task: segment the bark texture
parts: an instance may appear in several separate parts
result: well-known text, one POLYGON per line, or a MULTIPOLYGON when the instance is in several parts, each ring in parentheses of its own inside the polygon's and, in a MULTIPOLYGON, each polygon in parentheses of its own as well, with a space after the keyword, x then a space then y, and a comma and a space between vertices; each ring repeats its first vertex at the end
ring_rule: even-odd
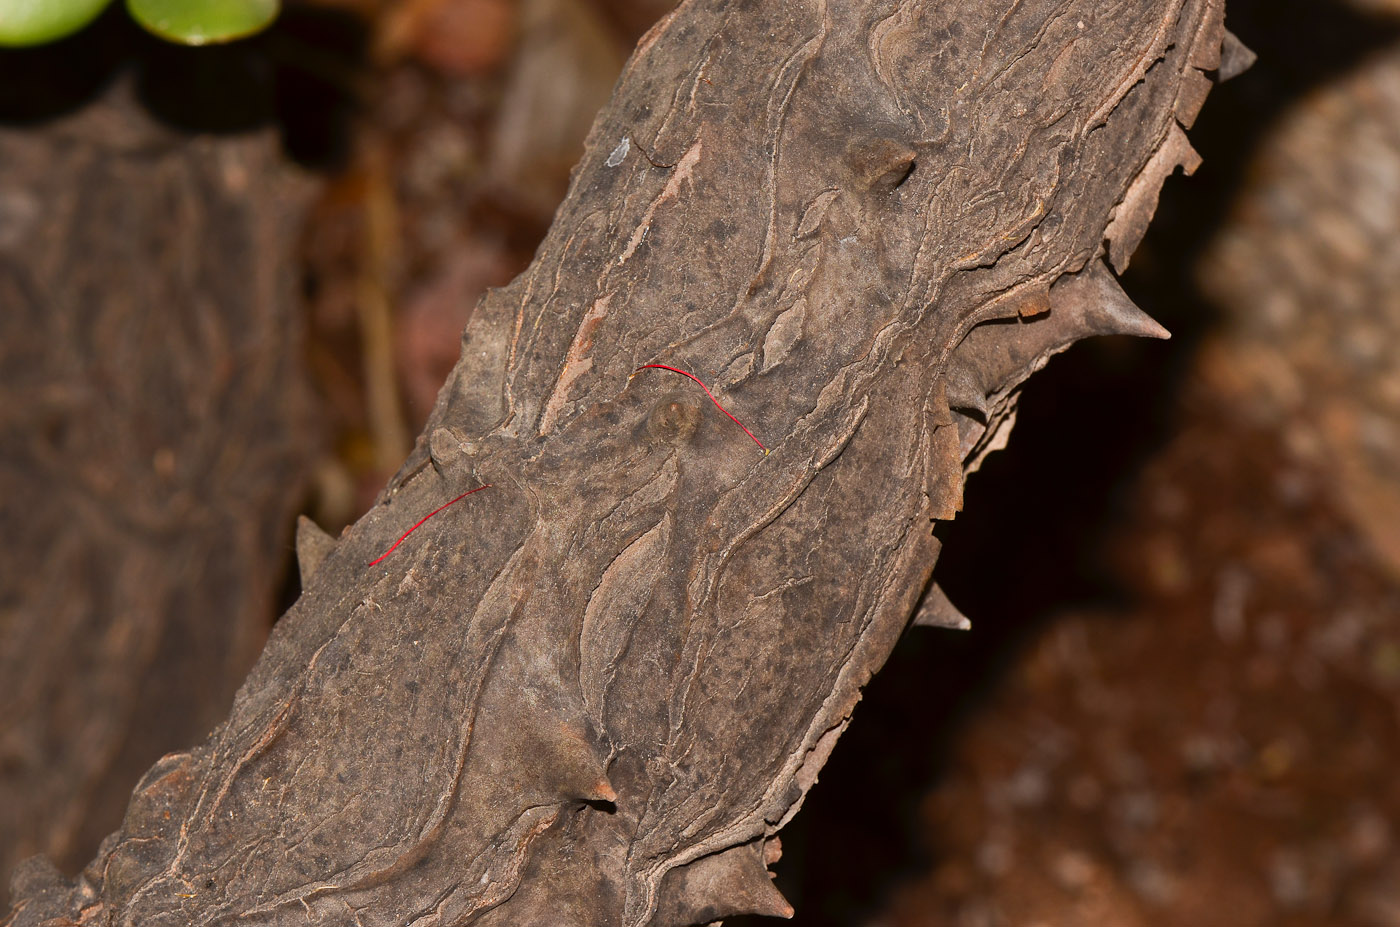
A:
MULTIPOLYGON (((1124 297, 1104 259, 1122 269, 1142 235, 1165 176, 1197 161, 1183 134, 1200 106, 1226 41, 1219 0, 686 4, 643 39, 595 127, 569 196, 530 270, 482 301, 464 335, 462 355, 414 452, 371 511, 334 541, 306 525, 298 543, 306 591, 278 627, 226 720, 201 747, 165 757, 136 789, 125 823, 79 880, 68 884, 37 864, 25 871, 12 924, 136 924, 691 925, 741 913, 790 914, 765 871, 778 855, 776 832, 798 809, 873 674, 911 619, 939 552, 930 524, 959 510, 963 475, 1007 439, 1020 382, 1055 352, 1093 333, 1165 334, 1124 297), (764 453, 690 381, 651 362, 691 371, 769 448, 764 453), (487 483, 425 522, 386 558, 384 552, 430 511, 487 483)), ((920 620, 957 623, 938 594, 920 620)))
POLYGON ((235 690, 254 661, 277 610, 277 588, 285 567, 286 525, 300 501, 313 442, 299 349, 291 244, 307 185, 284 164, 274 133, 195 141, 157 124, 121 82, 106 98, 42 127, 0 130, 0 532, 7 539, 0 585, 0 875, 7 884, 13 864, 40 851, 74 872, 121 821, 132 788, 153 760, 202 736, 226 713, 235 690))

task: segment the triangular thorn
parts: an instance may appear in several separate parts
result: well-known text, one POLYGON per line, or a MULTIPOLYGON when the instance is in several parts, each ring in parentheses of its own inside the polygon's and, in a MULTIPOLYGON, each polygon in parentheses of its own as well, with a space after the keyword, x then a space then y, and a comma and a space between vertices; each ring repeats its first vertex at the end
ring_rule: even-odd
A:
POLYGON ((950 360, 944 376, 946 401, 950 409, 977 412, 985 423, 989 412, 989 407, 985 391, 966 363, 960 363, 956 351, 950 360))
POLYGON ((946 594, 938 584, 934 582, 928 589, 915 612, 912 624, 917 626, 969 630, 972 626, 970 621, 948 598, 946 594))
POLYGON ((748 887, 744 913, 786 919, 792 918, 796 911, 772 881, 772 877, 766 870, 762 870, 760 875, 756 875, 748 887))
POLYGON ((750 914, 788 919, 794 915, 794 909, 773 883, 766 866, 764 841, 758 840, 703 857, 668 873, 663 885, 663 902, 658 913, 660 923, 677 926, 712 922, 726 917, 750 914))
POLYGON ((295 548, 302 588, 307 588, 311 578, 329 553, 334 550, 337 541, 306 516, 301 514, 297 521, 295 541, 295 548))
POLYGON ((891 190, 902 184, 912 171, 917 155, 915 151, 902 141, 891 138, 870 138, 850 144, 846 156, 847 167, 852 171, 854 183, 862 190, 880 189, 891 190))
POLYGON ((542 723, 550 727, 552 740, 546 747, 541 761, 547 770, 548 778, 559 797, 571 801, 617 803, 618 796, 606 773, 606 763, 585 731, 570 725, 558 725, 546 719, 542 723))
POLYGON ((734 907, 732 914, 750 914, 789 919, 796 913, 791 905, 774 884, 763 858, 763 850, 756 844, 748 844, 725 851, 715 856, 716 879, 713 884, 715 888, 723 890, 724 896, 732 900, 734 907))
POLYGON ((1161 339, 1170 338, 1170 333, 1129 298, 1110 269, 1100 260, 1094 259, 1079 273, 1062 277, 1051 290, 1053 311, 1062 312, 1081 319, 1090 334, 1105 335, 1118 334, 1161 339))
POLYGON ((1221 48, 1220 61, 1217 76, 1219 81, 1224 82, 1238 76, 1253 66, 1257 59, 1257 54, 1249 48, 1233 33, 1226 28, 1221 48))

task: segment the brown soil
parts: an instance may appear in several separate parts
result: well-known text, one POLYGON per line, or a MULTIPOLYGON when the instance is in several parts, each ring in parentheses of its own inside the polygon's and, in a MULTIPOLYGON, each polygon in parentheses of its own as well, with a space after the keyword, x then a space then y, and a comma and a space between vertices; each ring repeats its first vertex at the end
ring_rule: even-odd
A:
POLYGON ((1243 425, 1200 392, 1189 401, 1189 420, 1134 487, 1131 520, 1114 540, 1115 560, 1141 602, 1136 608, 1075 612, 1058 617, 1016 660, 991 700, 967 725, 944 776, 919 809, 933 868, 898 891, 885 913, 869 922, 894 927, 942 924, 1288 925, 1400 923, 1400 852, 1393 826, 1400 812, 1400 782, 1392 772, 1400 747, 1400 590, 1328 496, 1328 475, 1301 467, 1276 434, 1243 425))

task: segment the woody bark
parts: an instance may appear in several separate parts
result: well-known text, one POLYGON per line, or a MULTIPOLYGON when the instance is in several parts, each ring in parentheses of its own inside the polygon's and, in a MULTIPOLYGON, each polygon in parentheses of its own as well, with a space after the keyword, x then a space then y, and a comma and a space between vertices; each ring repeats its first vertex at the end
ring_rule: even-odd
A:
POLYGON ((1091 334, 1165 335, 1115 284, 1145 228, 1165 176, 1198 160, 1184 138, 1215 73, 1229 73, 1244 54, 1224 31, 1220 0, 1102 0, 864 3, 687 3, 643 38, 593 130, 570 191, 530 269, 479 304, 426 430, 373 509, 335 540, 305 525, 298 542, 305 592, 279 625, 223 724, 200 746, 161 759, 136 790, 122 827, 72 882, 36 862, 20 873, 11 925, 416 924, 695 925, 740 913, 791 914, 768 878, 781 826, 796 813, 861 695, 917 609, 921 623, 959 622, 929 579, 939 549, 931 527, 959 510, 963 475, 1007 440, 1020 383, 1052 354, 1091 334), (652 363, 694 373, 757 440, 723 414, 693 381, 652 363))
MULTIPOLYGON (((275 618, 288 526, 305 491, 317 436, 307 376, 300 362, 292 239, 311 185, 284 162, 273 133, 192 140, 150 117, 127 80, 116 80, 98 101, 40 126, 0 127, 0 474, 0 533, 9 538, 0 565, 0 879, 7 883, 13 864, 40 851, 69 872, 80 868, 122 817, 130 791, 154 757, 203 737, 225 712, 275 618)), ((8 910, 8 894, 0 884, 0 909, 8 910)))

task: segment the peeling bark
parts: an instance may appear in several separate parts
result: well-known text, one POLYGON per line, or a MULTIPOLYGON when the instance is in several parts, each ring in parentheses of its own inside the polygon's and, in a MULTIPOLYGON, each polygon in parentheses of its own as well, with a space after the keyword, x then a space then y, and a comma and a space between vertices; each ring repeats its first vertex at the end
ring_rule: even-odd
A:
POLYGON ((415 450, 373 509, 330 546, 309 536, 304 595, 279 625, 226 721, 200 747, 164 758, 137 788, 124 825, 75 884, 34 865, 24 875, 12 924, 136 924, 689 925, 748 911, 783 916, 790 910, 766 881, 780 827, 796 813, 873 674, 910 621, 939 551, 930 524, 960 509, 963 474, 1006 440, 1021 380, 1077 339, 1101 333, 1164 334, 1125 298, 1103 260, 1132 252, 1202 94, 1201 72, 1219 66, 1223 30, 1220 0, 813 3, 686 5, 644 37, 594 129, 569 195, 532 267, 510 286, 485 297, 464 334, 462 355, 415 450), (648 363, 691 371, 769 449, 765 454, 690 381, 648 363), (394 554, 377 559, 429 512, 485 483, 408 534, 394 554))

